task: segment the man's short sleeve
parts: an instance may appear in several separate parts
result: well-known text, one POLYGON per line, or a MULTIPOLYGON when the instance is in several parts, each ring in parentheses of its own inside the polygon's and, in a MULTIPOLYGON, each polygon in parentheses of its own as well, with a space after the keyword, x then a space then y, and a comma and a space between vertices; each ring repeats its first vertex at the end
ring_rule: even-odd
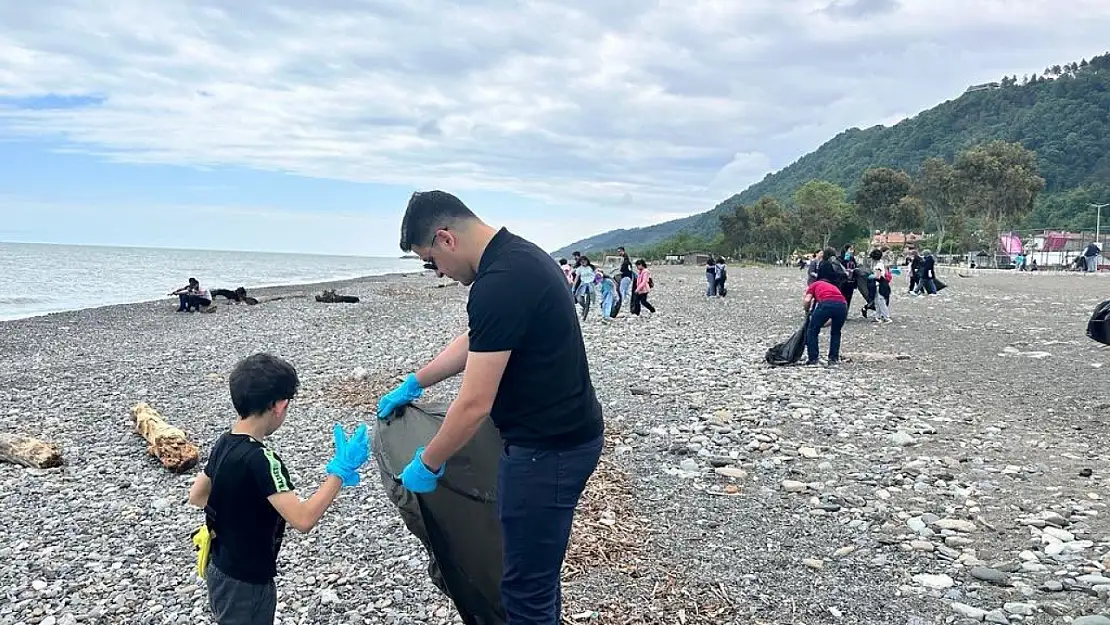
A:
POLYGON ((291 491, 293 487, 287 471, 281 459, 271 450, 267 448, 263 448, 249 454, 247 463, 250 472, 263 495, 267 497, 274 494, 291 491))
POLYGON ((534 294, 526 277, 519 277, 506 270, 495 270, 485 274, 472 286, 467 305, 469 324, 469 350, 473 352, 501 352, 515 349, 526 331, 531 312, 530 302, 534 294))

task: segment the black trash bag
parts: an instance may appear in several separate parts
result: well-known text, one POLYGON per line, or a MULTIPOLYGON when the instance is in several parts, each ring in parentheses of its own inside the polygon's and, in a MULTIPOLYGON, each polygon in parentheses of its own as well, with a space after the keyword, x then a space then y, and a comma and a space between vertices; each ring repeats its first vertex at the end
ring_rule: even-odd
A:
POLYGON ((498 464, 502 448, 501 438, 490 420, 486 419, 473 439, 448 461, 435 491, 427 494, 414 494, 401 484, 399 475, 413 457, 417 448, 426 445, 440 428, 448 406, 444 404, 407 405, 398 416, 385 421, 375 420, 372 450, 385 491, 411 533, 422 542, 429 556, 428 573, 434 585, 450 598, 466 625, 505 625, 506 619, 500 600, 500 584, 502 572, 502 543, 496 498, 498 464))
POLYGON ((938 293, 942 290, 947 287, 947 284, 943 282, 938 278, 934 278, 933 282, 934 282, 936 289, 938 293))
POLYGON ((808 312, 801 326, 792 336, 785 341, 775 345, 768 349, 765 355, 766 362, 773 366, 785 366, 794 364, 801 360, 806 348, 806 336, 809 320, 808 312))
POLYGON ((1095 309, 1087 325, 1086 333, 1089 338, 1105 345, 1110 345, 1110 300, 1106 300, 1099 304, 1095 309))

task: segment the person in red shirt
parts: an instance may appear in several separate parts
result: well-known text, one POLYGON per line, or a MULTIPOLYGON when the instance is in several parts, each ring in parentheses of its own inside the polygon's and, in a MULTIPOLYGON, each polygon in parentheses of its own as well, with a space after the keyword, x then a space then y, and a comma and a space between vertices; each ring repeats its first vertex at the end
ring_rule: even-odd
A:
POLYGON ((817 365, 819 355, 819 333, 825 323, 831 321, 830 338, 828 361, 830 366, 838 365, 842 328, 848 315, 848 302, 839 289, 826 279, 822 278, 814 282, 806 289, 802 307, 810 314, 807 332, 807 365, 817 365))

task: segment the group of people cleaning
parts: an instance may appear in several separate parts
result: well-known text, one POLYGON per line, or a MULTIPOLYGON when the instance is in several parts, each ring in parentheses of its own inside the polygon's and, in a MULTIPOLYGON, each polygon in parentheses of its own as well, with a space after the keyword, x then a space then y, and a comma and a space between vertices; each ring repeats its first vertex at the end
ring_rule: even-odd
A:
POLYGON ((568 289, 575 302, 581 307, 581 317, 584 322, 596 299, 599 303, 603 322, 608 322, 617 317, 624 302, 629 301, 629 313, 638 317, 644 308, 654 315, 656 309, 647 299, 654 286, 653 276, 642 258, 632 262, 624 247, 617 250, 621 258, 620 268, 613 277, 595 267, 588 257, 583 256, 577 251, 573 253, 571 262, 564 258, 558 260, 568 283, 568 289))
MULTIPOLYGON (((807 270, 807 287, 803 300, 803 309, 807 312, 806 343, 807 366, 819 363, 818 341, 821 328, 830 325, 830 342, 828 360, 830 366, 839 365, 841 334, 855 291, 859 290, 866 300, 860 314, 867 319, 869 311, 874 311, 873 323, 891 323, 890 308, 891 285, 895 274, 887 258, 888 249, 873 249, 863 258, 857 258, 853 245, 846 245, 840 253, 830 247, 814 254, 805 266, 807 270)), ((935 296, 942 287, 936 277, 936 258, 929 249, 919 253, 912 249, 905 263, 910 272, 909 295, 926 294, 935 296)))

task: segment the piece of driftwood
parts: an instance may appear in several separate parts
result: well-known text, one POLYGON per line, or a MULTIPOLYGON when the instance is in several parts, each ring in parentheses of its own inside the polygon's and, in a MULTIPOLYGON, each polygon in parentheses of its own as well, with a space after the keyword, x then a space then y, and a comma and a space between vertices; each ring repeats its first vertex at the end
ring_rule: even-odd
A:
POLYGON ((140 402, 131 408, 130 412, 133 420, 135 430, 148 444, 148 453, 159 459, 164 467, 173 472, 180 473, 188 470, 197 464, 199 457, 198 446, 188 441, 183 431, 168 424, 156 410, 145 402, 140 402))
POLYGON ((337 294, 335 290, 324 290, 322 295, 315 295, 315 301, 323 303, 357 303, 361 300, 358 296, 342 295, 337 294))
POLYGON ((63 465, 64 461, 57 446, 34 438, 0 433, 0 460, 28 467, 41 469, 58 467, 63 465))

